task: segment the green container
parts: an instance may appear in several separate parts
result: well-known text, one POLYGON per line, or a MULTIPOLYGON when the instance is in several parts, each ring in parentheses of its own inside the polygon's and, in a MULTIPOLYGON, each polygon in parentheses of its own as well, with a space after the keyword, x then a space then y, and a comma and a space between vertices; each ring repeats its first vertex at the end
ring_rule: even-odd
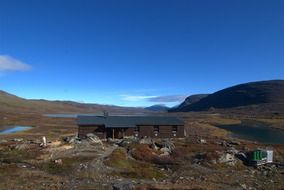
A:
POLYGON ((266 153, 260 150, 256 150, 252 152, 252 159, 253 161, 257 161, 261 160, 266 157, 266 153))
POLYGON ((253 151, 253 160, 257 160, 257 151, 253 151))
POLYGON ((268 159, 271 164, 273 158, 272 156, 273 152, 272 151, 260 150, 253 150, 255 151, 250 151, 248 155, 248 160, 250 164, 256 166, 264 164, 268 162, 268 159))

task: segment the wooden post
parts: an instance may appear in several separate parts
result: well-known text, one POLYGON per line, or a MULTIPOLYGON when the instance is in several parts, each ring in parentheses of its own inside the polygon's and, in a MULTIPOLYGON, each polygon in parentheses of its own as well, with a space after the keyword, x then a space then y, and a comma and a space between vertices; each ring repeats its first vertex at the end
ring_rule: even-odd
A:
POLYGON ((112 137, 114 140, 114 129, 112 129, 112 137))

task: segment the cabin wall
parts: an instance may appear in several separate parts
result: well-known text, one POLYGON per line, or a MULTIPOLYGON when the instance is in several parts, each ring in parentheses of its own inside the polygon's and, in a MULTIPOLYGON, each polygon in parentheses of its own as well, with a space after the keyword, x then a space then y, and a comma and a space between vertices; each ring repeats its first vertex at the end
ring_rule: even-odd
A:
POLYGON ((124 136, 135 136, 135 129, 133 128, 124 128, 124 136))
POLYGON ((186 133, 183 125, 179 126, 178 125, 177 138, 182 138, 186 136, 186 133))
MULTIPOLYGON (((176 132, 173 131, 174 127, 174 126, 157 126, 155 127, 158 127, 158 131, 154 132, 155 126, 142 125, 139 126, 137 126, 137 129, 133 128, 120 128, 114 129, 115 133, 115 136, 120 138, 121 137, 132 136, 139 137, 164 138, 183 138, 185 135, 184 130, 184 126, 175 126, 177 128, 176 132)), ((92 133, 99 137, 100 139, 104 139, 109 137, 112 138, 113 132, 112 128, 107 128, 107 129, 103 126, 99 126, 93 125, 91 126, 79 126, 78 131, 78 137, 81 138, 86 138, 87 133, 92 133)))
POLYGON ((154 126, 138 126, 139 130, 138 131, 138 136, 141 137, 154 137, 153 130, 154 130, 154 126))
POLYGON ((81 138, 86 138, 86 136, 88 133, 92 133, 96 135, 97 136, 102 139, 106 138, 106 131, 104 126, 97 125, 99 126, 93 125, 95 126, 79 126, 78 129, 78 137, 81 138))
POLYGON ((175 132, 173 132, 173 128, 174 126, 168 125, 160 126, 162 125, 158 126, 156 126, 157 127, 158 127, 158 131, 153 130, 155 129, 155 126, 144 126, 139 126, 139 137, 143 137, 160 138, 182 138, 185 136, 184 131, 184 126, 175 126, 176 127, 177 131, 175 132))
POLYGON ((159 138, 164 138, 175 137, 172 131, 172 128, 174 127, 170 126, 159 126, 159 130, 158 135, 159 138))

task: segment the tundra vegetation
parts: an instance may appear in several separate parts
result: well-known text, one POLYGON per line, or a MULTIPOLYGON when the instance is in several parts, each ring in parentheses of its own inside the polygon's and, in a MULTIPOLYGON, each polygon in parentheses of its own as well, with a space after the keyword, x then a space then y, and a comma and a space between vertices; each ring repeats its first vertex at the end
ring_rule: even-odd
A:
POLYGON ((256 168, 247 165, 240 159, 235 156, 238 152, 244 152, 258 148, 271 147, 274 151, 274 161, 278 163, 284 163, 284 145, 269 145, 232 138, 228 132, 213 126, 221 124, 237 124, 243 122, 261 122, 272 127, 283 127, 283 118, 270 118, 266 117, 252 118, 244 118, 240 115, 205 112, 198 113, 163 113, 167 115, 178 115, 185 121, 186 139, 145 139, 141 140, 133 138, 118 140, 111 140, 98 143, 99 139, 95 141, 88 139, 80 141, 74 138, 77 131, 76 120, 72 118, 50 118, 37 114, 19 114, 16 118, 15 114, 5 114, 4 125, 25 125, 34 126, 30 130, 8 135, 1 135, 0 152, 0 176, 2 180, 0 189, 116 189, 208 189, 227 189, 231 188, 240 189, 281 189, 284 185, 284 173, 283 166, 264 166, 256 168), (47 146, 42 146, 42 136, 47 137, 47 146), (233 155, 233 159, 227 156, 233 155))
MULTIPOLYGON (((100 189, 104 190, 115 189, 205 189, 209 190, 226 189, 284 189, 284 144, 266 144, 233 138, 229 132, 215 126, 224 125, 242 124, 251 125, 264 125, 268 127, 284 130, 284 121, 283 102, 262 102, 256 105, 249 105, 230 108, 211 108, 195 112, 151 112, 138 108, 124 108, 113 106, 102 106, 94 104, 81 104, 73 102, 53 102, 41 100, 26 100, 4 92, 0 92, 0 131, 10 126, 32 126, 32 129, 11 134, 0 134, 0 189, 100 189), (75 118, 55 118, 43 116, 47 113, 102 113, 103 109, 113 113, 119 113, 124 114, 135 113, 139 114, 144 113, 165 116, 179 116, 185 123, 186 137, 181 139, 139 139, 132 137, 124 139, 109 139, 102 141, 93 134, 83 141, 75 137, 78 129, 75 118), (245 156, 246 152, 260 148, 264 149, 268 148, 273 150, 273 163, 257 167, 250 166, 245 156), (43 137, 47 138, 47 143, 43 142, 43 137)), ((251 90, 260 83, 229 88, 214 94, 190 97, 181 106, 189 107, 203 100, 202 106, 216 103, 215 98, 224 94, 235 95, 231 92, 242 87, 243 97, 250 97, 251 90)), ((266 100, 283 100, 279 90, 269 90, 270 94, 266 100)))

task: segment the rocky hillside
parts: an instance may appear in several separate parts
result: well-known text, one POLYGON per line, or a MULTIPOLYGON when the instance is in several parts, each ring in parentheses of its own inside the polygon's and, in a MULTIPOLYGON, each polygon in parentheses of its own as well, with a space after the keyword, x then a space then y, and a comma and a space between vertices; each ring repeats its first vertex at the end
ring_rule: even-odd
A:
POLYGON ((199 111, 209 110, 211 108, 218 108, 222 109, 231 108, 241 107, 255 105, 269 105, 267 104, 275 105, 275 104, 281 107, 284 107, 284 80, 272 80, 270 81, 266 81, 252 82, 238 85, 221 90, 200 99, 200 100, 190 104, 188 104, 185 102, 178 107, 169 111, 176 112, 199 111))
POLYGON ((121 113, 125 114, 130 113, 142 113, 148 111, 141 108, 134 108, 114 106, 107 105, 93 104, 85 104, 69 101, 58 101, 36 100, 30 100, 18 97, 14 95, 8 93, 4 91, 0 91, 0 112, 5 113, 42 113, 40 114, 49 113, 102 113, 103 110, 109 111, 111 113, 121 113))
POLYGON ((186 98, 184 102, 183 102, 178 106, 174 108, 170 109, 173 110, 181 110, 189 106, 190 105, 195 103, 208 96, 210 94, 195 94, 197 95, 192 95, 186 98))

